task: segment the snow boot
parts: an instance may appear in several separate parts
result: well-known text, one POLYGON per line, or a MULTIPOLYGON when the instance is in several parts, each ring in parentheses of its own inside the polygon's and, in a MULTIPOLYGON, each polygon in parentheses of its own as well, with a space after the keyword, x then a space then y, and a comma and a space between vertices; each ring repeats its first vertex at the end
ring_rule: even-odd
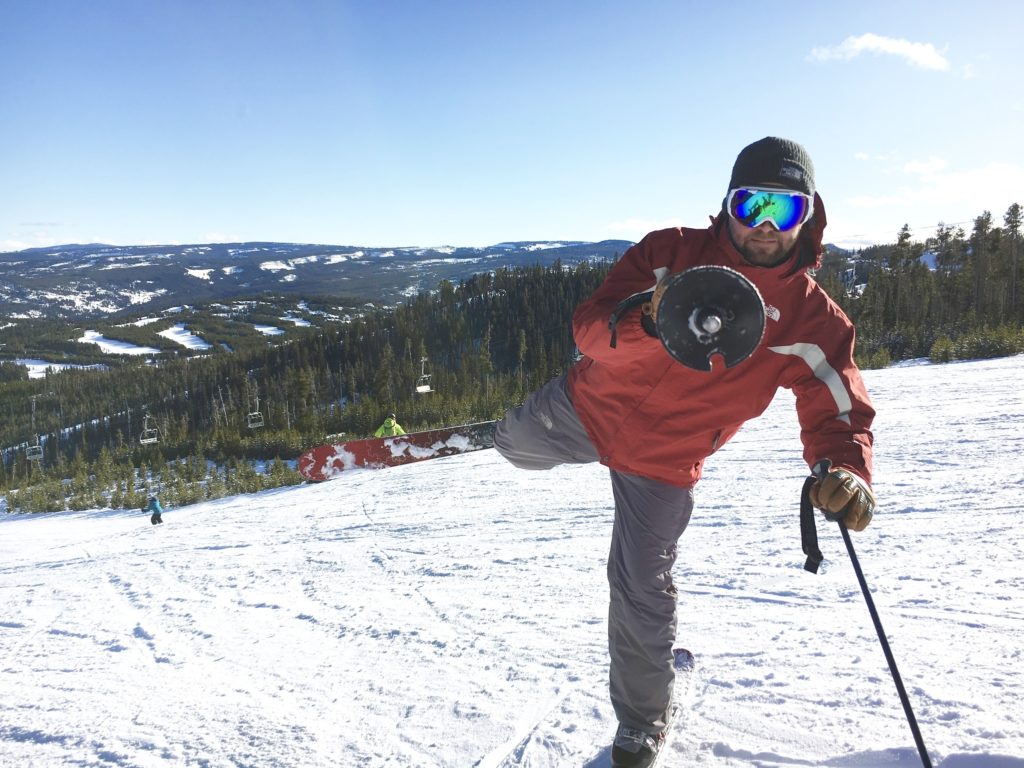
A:
POLYGON ((612 749, 611 762, 613 768, 648 768, 654 765, 660 750, 665 742, 665 733, 653 735, 620 724, 617 730, 612 749))

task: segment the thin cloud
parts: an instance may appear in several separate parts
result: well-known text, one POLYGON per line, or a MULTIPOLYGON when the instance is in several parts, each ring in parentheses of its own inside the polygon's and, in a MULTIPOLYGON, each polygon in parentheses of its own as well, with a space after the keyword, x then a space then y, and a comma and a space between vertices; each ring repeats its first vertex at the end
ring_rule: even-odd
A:
POLYGON ((1006 163, 990 163, 984 166, 957 171, 945 171, 946 162, 931 158, 938 164, 926 168, 927 164, 909 172, 920 177, 913 186, 905 186, 892 193, 876 196, 864 195, 847 198, 849 204, 858 207, 876 207, 911 203, 915 204, 942 205, 952 203, 967 203, 976 208, 974 214, 980 214, 982 210, 1008 206, 1021 198, 1020 190, 1024 188, 1024 168, 1006 163))
POLYGON ((864 151, 858 151, 854 153, 854 159, 860 161, 890 162, 896 158, 896 154, 893 150, 885 153, 872 153, 864 151))
POLYGON ((920 191, 920 200, 931 205, 945 204, 954 201, 969 203, 971 216, 980 215, 984 209, 1001 215, 1011 203, 1022 202, 1021 191, 1024 187, 1024 167, 1003 163, 990 163, 984 166, 952 172, 937 173, 923 177, 923 185, 920 191))
POLYGON ((0 252, 16 251, 40 247, 50 247, 76 241, 63 237, 59 237, 48 231, 37 231, 35 232, 25 233, 16 238, 6 238, 0 241, 0 252))
POLYGON ((903 171, 910 174, 925 175, 935 174, 943 170, 947 165, 946 161, 935 156, 930 156, 927 161, 911 161, 903 165, 903 171))
POLYGON ((808 59, 817 61, 852 60, 864 53, 892 55, 902 58, 911 65, 923 69, 941 71, 950 70, 950 62, 930 43, 916 43, 903 39, 891 38, 869 33, 848 37, 837 46, 831 47, 816 47, 810 52, 808 59))

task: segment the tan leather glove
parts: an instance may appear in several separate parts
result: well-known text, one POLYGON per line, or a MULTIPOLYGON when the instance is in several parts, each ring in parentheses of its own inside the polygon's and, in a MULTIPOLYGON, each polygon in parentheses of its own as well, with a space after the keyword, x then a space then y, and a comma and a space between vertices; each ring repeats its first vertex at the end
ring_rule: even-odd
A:
POLYGON ((667 277, 662 279, 657 283, 650 300, 644 303, 641 308, 643 313, 650 316, 652 320, 656 322, 657 316, 657 310, 661 300, 663 298, 667 285, 667 277))
POLYGON ((809 494, 812 505, 825 512, 827 520, 842 521, 848 529, 859 532, 865 529, 871 521, 876 505, 875 497, 867 483, 850 471, 843 469, 836 469, 828 472, 811 486, 809 494))

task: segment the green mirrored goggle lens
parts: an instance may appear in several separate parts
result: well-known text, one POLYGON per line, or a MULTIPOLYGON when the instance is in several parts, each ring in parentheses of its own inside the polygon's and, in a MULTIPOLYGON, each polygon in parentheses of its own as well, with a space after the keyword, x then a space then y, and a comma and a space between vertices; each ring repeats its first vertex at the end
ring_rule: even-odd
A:
POLYGON ((739 188, 730 191, 728 202, 728 211, 736 220, 751 228, 756 227, 767 221, 774 225, 780 231, 788 231, 805 222, 811 214, 811 201, 806 195, 785 190, 770 190, 746 188, 739 188))

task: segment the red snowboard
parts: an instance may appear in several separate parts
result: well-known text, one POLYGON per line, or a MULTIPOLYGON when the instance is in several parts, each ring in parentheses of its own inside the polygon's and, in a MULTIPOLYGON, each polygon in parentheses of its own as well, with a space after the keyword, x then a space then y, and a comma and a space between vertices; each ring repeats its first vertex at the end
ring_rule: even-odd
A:
POLYGON ((484 449, 492 448, 496 420, 389 437, 361 439, 338 444, 325 444, 303 453, 298 460, 298 471, 304 478, 314 481, 323 481, 335 478, 343 471, 358 468, 378 469, 484 449))

